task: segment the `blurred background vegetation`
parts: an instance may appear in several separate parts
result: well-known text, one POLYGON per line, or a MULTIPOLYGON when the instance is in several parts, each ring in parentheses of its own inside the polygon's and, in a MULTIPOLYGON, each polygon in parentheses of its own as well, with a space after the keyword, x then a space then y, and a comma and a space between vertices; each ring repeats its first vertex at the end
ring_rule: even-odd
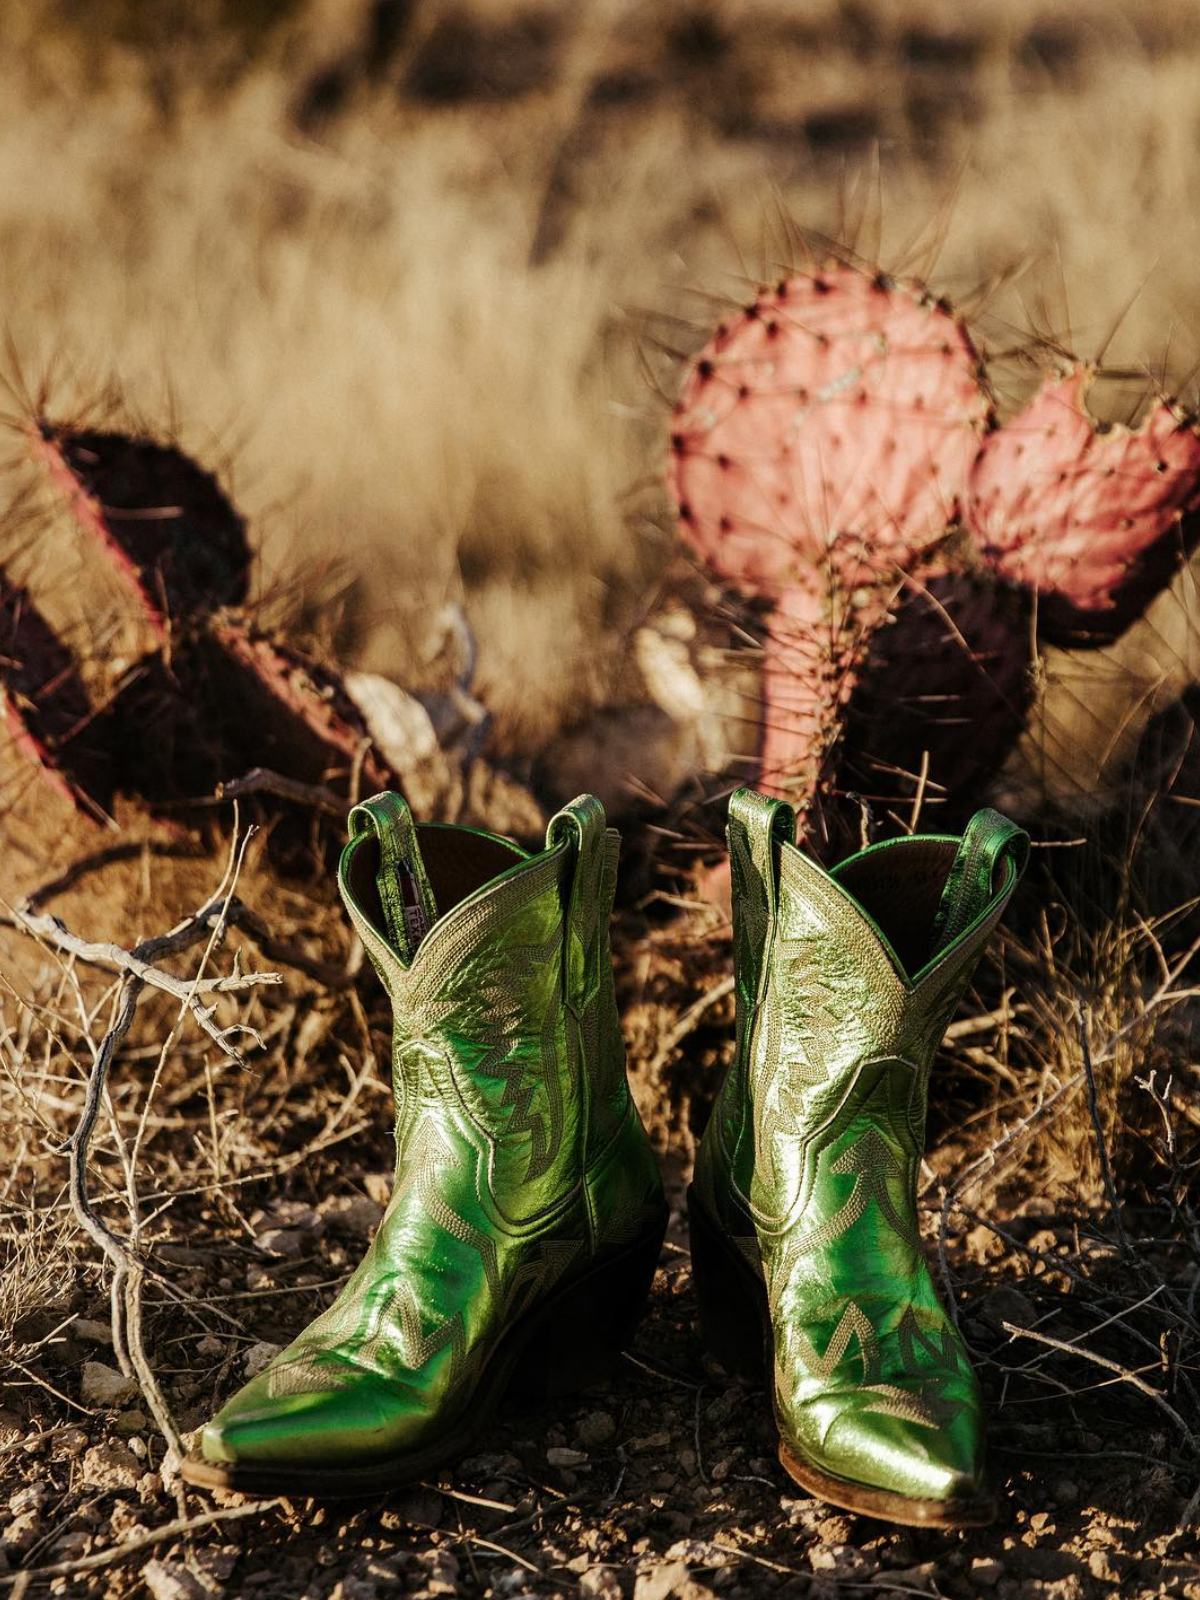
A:
MULTIPOLYGON (((973 312, 992 351, 1049 333, 1113 364, 1186 383, 1196 355, 1200 13, 1162 0, 1001 0, 985 8, 932 0, 592 0, 76 0, 9 0, 0 13, 0 282, 10 385, 58 417, 101 414, 173 428, 186 448, 225 470, 262 546, 264 599, 354 663, 419 678, 440 601, 463 597, 480 640, 480 692, 496 714, 500 747, 536 755, 567 722, 612 697, 630 624, 650 605, 673 540, 658 477, 679 358, 755 280, 798 261, 826 235, 891 268, 912 267, 973 312)), ((84 584, 79 556, 52 539, 28 539, 16 567, 41 593, 84 584)))

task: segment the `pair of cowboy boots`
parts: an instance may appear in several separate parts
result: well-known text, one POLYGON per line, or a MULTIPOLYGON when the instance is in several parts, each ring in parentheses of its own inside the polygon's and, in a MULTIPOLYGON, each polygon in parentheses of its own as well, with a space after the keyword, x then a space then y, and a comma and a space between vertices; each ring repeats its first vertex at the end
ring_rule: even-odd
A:
MULTIPOLYGON (((401 797, 384 793, 355 808, 338 875, 343 899, 393 1004, 396 1160, 394 1193, 369 1251, 332 1306, 219 1411, 183 1472, 193 1484, 337 1496, 387 1489, 464 1452, 507 1390, 549 1397, 591 1384, 631 1337, 650 1288, 668 1217, 660 1174, 627 1084, 608 937, 620 842, 594 797, 580 797, 551 820, 544 851, 531 855, 499 836, 451 825, 415 825, 401 797)), ((735 930, 736 1053, 699 1151, 689 1200, 694 1272, 704 1339, 726 1370, 770 1375, 783 1467, 815 1495, 854 1511, 914 1524, 965 1526, 990 1520, 981 1395, 955 1326, 940 1304, 920 1247, 915 1201, 930 1069, 942 1034, 1025 864, 1026 836, 993 811, 980 811, 960 838, 915 835, 868 848, 829 872, 795 848, 795 816, 788 806, 742 789, 731 799, 729 825, 735 930)))

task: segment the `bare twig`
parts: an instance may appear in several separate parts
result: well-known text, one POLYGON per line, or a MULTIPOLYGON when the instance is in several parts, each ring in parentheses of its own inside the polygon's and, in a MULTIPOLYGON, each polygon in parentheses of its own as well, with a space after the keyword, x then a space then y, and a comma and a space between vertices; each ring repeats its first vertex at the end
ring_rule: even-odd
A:
POLYGON ((681 1014, 678 1020, 661 1042, 650 1065, 650 1073, 655 1073, 664 1067, 674 1050, 694 1031, 707 1011, 733 991, 735 984, 734 976, 728 976, 707 991, 681 1014))
MULTIPOLYGON (((119 1236, 93 1209, 88 1190, 88 1162, 91 1142, 105 1097, 112 1064, 131 1027, 139 999, 148 984, 172 994, 231 1059, 243 1059, 230 1040, 235 1028, 218 1028, 199 996, 242 991, 282 980, 278 973, 233 974, 217 979, 203 977, 203 964, 190 981, 162 971, 157 962, 206 942, 205 960, 221 939, 237 906, 232 891, 241 857, 235 846, 224 882, 205 905, 166 934, 143 941, 130 952, 114 944, 96 944, 72 934, 58 918, 32 910, 29 901, 13 909, 16 925, 75 959, 117 969, 121 974, 115 1017, 94 1054, 78 1123, 67 1148, 70 1160, 69 1193, 71 1207, 81 1226, 114 1267, 111 1294, 114 1353, 123 1372, 135 1377, 168 1449, 163 1471, 171 1477, 183 1452, 180 1437, 147 1355, 141 1333, 141 1288, 147 1267, 133 1244, 119 1236)), ((136 1195, 130 1186, 131 1222, 136 1233, 136 1195)))
POLYGON ((1014 1338, 1028 1338, 1066 1354, 1080 1357, 1111 1372, 1146 1395, 1165 1413, 1180 1430, 1189 1444, 1194 1444, 1193 1431, 1184 1419, 1155 1388, 1147 1383, 1135 1372, 1107 1358, 1080 1345, 1057 1339, 1033 1329, 1026 1328, 1004 1321, 1001 1326, 1014 1338))
POLYGON ((347 798, 324 786, 306 784, 264 768, 258 767, 252 769, 240 778, 222 784, 213 799, 194 803, 217 805, 255 794, 270 794, 343 819, 347 809, 347 798))
POLYGON ((363 947, 356 935, 346 966, 340 966, 310 956, 292 943, 273 936, 263 918, 239 902, 236 906, 235 923, 259 948, 268 959, 279 962, 311 977, 328 989, 336 991, 345 990, 353 985, 361 969, 363 957, 363 947))
POLYGON ((247 911, 239 902, 213 900, 166 935, 147 940, 130 950, 114 943, 90 941, 72 933, 57 916, 32 910, 30 900, 9 909, 12 924, 30 935, 87 964, 111 968, 187 1002, 200 996, 237 992, 263 985, 281 984, 280 973, 234 973, 198 981, 181 978, 154 965, 159 958, 187 950, 210 932, 213 921, 219 917, 225 926, 238 924, 247 911))

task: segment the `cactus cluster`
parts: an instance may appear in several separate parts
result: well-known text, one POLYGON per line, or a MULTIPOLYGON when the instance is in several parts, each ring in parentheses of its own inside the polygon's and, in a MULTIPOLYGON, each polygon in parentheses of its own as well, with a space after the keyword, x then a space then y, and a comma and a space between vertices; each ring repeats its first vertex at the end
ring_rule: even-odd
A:
POLYGON ((973 802, 996 776, 1026 727, 1036 686, 1032 663, 1043 645, 1094 650, 1137 618, 1178 567, 1200 499, 1200 430, 1179 405, 1158 397, 1137 427, 1097 425, 1084 402, 1094 371, 1080 361, 1047 376, 1023 413, 999 423, 985 365, 960 317, 923 287, 840 263, 779 284, 721 325, 689 367, 673 420, 667 477, 683 540, 715 576, 769 608, 763 632, 759 782, 826 820, 847 793, 886 809, 923 793, 948 809, 973 802))
POLYGON ((76 525, 97 541, 129 586, 158 645, 129 666, 94 704, 71 652, 22 587, 0 573, 0 700, 17 746, 83 814, 99 822, 110 820, 117 795, 131 796, 168 821, 187 818, 189 803, 211 795, 221 783, 261 766, 297 782, 348 791, 352 780, 379 789, 395 779, 340 677, 252 625, 241 608, 248 592, 251 558, 243 521, 215 479, 174 446, 118 433, 69 429, 42 420, 28 429, 29 447, 66 503, 76 525))

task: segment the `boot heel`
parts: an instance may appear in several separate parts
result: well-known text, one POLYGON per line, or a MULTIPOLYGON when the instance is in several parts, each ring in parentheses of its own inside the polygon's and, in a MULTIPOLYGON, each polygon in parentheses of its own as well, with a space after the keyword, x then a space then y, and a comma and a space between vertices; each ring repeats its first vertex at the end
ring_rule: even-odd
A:
POLYGON ((768 1320, 766 1314, 766 1291, 761 1281, 711 1219, 692 1187, 688 1190, 688 1203, 693 1283, 698 1303, 701 1333, 708 1351, 729 1374, 757 1382, 763 1381, 767 1369, 766 1348, 768 1320))
POLYGON ((595 1268, 541 1307, 510 1378, 510 1390, 529 1400, 549 1399, 585 1389, 608 1376, 623 1349, 631 1342, 643 1312, 661 1252, 667 1219, 665 1208, 661 1219, 631 1247, 595 1268))

